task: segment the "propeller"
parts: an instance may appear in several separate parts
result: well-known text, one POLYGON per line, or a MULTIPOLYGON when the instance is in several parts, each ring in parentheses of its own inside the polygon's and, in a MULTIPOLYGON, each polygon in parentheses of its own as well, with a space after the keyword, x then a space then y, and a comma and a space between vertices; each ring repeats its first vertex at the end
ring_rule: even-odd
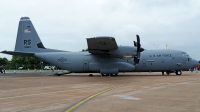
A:
POLYGON ((145 51, 143 50, 145 49, 141 48, 140 39, 139 35, 136 35, 137 42, 133 41, 135 42, 133 42, 135 47, 137 47, 137 55, 135 56, 134 57, 135 64, 138 64, 140 60, 140 52, 145 51))

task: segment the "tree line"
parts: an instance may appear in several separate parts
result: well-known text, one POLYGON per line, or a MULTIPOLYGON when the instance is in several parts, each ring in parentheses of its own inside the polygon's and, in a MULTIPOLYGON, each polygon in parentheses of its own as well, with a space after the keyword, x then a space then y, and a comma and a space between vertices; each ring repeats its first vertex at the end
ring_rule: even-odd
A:
POLYGON ((52 65, 35 57, 25 56, 20 56, 14 55, 11 60, 9 60, 6 58, 0 58, 0 66, 2 66, 6 69, 18 69, 18 67, 23 67, 25 69, 36 69, 34 68, 40 69, 44 69, 42 68, 46 65, 52 65))

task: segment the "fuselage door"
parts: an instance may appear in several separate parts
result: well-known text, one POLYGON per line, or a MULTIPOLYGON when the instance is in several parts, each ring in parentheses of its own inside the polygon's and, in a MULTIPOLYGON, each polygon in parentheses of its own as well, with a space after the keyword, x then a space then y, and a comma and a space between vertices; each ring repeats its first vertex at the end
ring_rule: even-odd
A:
POLYGON ((142 67, 146 67, 146 60, 144 58, 142 61, 142 67))
POLYGON ((83 60, 83 69, 84 71, 88 71, 89 69, 89 65, 88 60, 83 60))

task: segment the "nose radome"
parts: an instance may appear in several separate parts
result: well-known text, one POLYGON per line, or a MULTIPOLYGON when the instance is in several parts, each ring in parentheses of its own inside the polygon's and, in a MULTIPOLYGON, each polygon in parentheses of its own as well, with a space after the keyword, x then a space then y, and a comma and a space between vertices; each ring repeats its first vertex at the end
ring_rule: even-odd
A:
POLYGON ((192 66, 194 66, 194 67, 198 65, 198 61, 194 59, 192 59, 192 66))

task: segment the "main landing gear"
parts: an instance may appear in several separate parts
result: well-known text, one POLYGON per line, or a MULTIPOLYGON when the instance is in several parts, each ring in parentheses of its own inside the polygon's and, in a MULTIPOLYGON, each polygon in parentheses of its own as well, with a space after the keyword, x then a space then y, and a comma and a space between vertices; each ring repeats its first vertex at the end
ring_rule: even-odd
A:
MULTIPOLYGON (((167 71, 166 70, 166 74, 168 75, 173 72, 167 71)), ((162 71, 162 75, 165 75, 164 72, 165 71, 162 71)))
POLYGON ((168 75, 172 72, 169 71, 167 71, 166 74, 168 75))
POLYGON ((175 74, 177 75, 181 75, 183 73, 180 71, 176 71, 175 74))
POLYGON ((102 78, 104 76, 118 76, 118 74, 101 74, 102 78))
MULTIPOLYGON (((181 75, 183 73, 180 71, 166 71, 166 74, 169 75, 171 73, 175 73, 177 75, 181 75)), ((162 75, 164 75, 164 71, 162 71, 162 75)))
POLYGON ((93 74, 89 74, 89 77, 93 77, 93 74))

